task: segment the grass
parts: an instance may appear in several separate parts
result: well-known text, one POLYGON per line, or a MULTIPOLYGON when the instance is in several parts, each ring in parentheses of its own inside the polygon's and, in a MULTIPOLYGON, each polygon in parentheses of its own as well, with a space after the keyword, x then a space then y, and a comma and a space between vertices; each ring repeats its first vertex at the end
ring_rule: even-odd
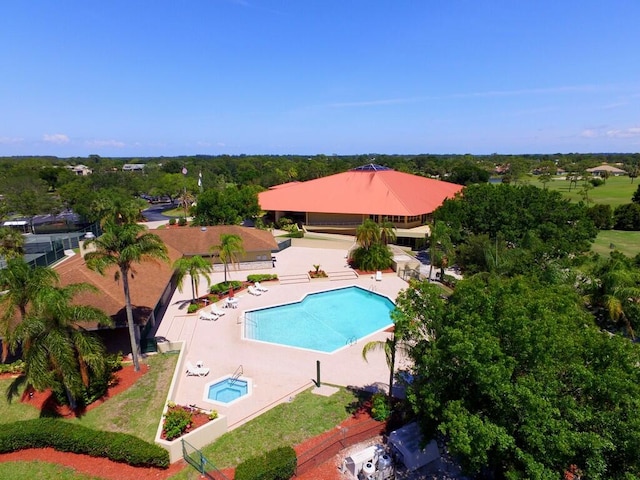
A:
MULTIPOLYGON (((593 203, 600 204, 609 204, 613 208, 622 204, 631 203, 631 199, 637 188, 639 183, 635 181, 632 183, 630 178, 626 176, 621 176, 617 177, 610 177, 605 184, 589 190, 589 198, 593 203)), ((578 182, 578 187, 573 186, 569 192, 570 181, 566 180, 553 180, 547 183, 548 190, 557 190, 572 201, 581 201, 583 198, 580 193, 581 187, 581 182, 578 182)), ((542 183, 537 180, 537 177, 532 177, 528 183, 542 187, 542 183)))
POLYGON ((23 480, 27 478, 32 478, 40 480, 99 480, 101 477, 88 476, 75 472, 73 469, 59 465, 38 461, 31 462, 10 462, 0 463, 0 477, 4 480, 23 480))
MULTIPOLYGON (((27 404, 21 403, 19 397, 14 398, 10 404, 6 400, 5 393, 10 384, 14 380, 10 379, 2 379, 0 382, 0 393, 2 397, 0 400, 0 424, 11 423, 17 421, 34 419, 40 416, 39 410, 27 404)), ((1 475, 0 478, 4 478, 1 475)))
POLYGON ((168 390, 177 360, 177 355, 172 354, 150 355, 146 360, 149 366, 149 371, 144 375, 130 388, 96 408, 90 411, 84 416, 78 419, 73 420, 91 429, 129 433, 149 442, 153 442, 161 415, 168 390))
POLYGON ((635 231, 603 230, 598 233, 598 235, 591 249, 598 254, 608 257, 610 252, 614 249, 609 247, 613 244, 617 250, 630 257, 633 257, 640 253, 640 232, 635 231))
MULTIPOLYGON (((330 430, 349 417, 348 406, 358 401, 357 394, 341 387, 334 395, 327 397, 314 394, 309 390, 299 393, 292 402, 281 404, 266 412, 244 425, 225 434, 213 443, 203 448, 203 453, 218 469, 234 467, 244 460, 282 446, 291 446, 330 430)), ((189 480, 189 469, 170 478, 174 480, 189 480)))

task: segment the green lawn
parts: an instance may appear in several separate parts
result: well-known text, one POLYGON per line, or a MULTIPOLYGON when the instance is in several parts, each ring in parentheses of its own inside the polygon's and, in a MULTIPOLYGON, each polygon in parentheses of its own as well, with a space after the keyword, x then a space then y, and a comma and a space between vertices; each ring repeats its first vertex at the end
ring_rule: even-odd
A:
POLYGON ((610 252, 612 251, 611 245, 613 244, 616 249, 628 256, 633 257, 640 253, 640 232, 634 231, 602 230, 604 231, 600 231, 592 247, 592 251, 608 257, 610 252))
MULTIPOLYGON (((631 203, 631 199, 639 184, 636 180, 632 183, 630 178, 626 176, 619 177, 610 177, 605 184, 594 188, 589 191, 589 197, 594 203, 601 204, 609 204, 613 208, 622 204, 631 203)), ((553 180, 547 183, 547 188, 551 190, 557 190, 573 201, 584 200, 580 194, 580 181, 577 188, 573 186, 569 192, 570 181, 566 180, 553 180)), ((542 187, 542 183, 534 176, 529 179, 530 184, 542 187)))
MULTIPOLYGON (((349 417, 348 406, 357 400, 356 394, 341 387, 338 392, 329 397, 317 395, 308 390, 298 394, 291 403, 285 403, 277 406, 244 425, 225 434, 216 441, 203 449, 204 456, 219 468, 234 467, 241 462, 251 457, 282 446, 291 446, 330 430, 349 417)), ((190 480, 191 469, 187 469, 172 477, 172 480, 190 480)))

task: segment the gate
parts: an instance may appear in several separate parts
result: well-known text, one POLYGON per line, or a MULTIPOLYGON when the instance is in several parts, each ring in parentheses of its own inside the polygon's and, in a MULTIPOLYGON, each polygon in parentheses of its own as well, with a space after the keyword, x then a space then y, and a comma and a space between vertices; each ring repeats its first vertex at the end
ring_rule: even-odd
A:
POLYGON ((186 462, 194 467, 198 472, 209 480, 229 480, 229 478, 222 473, 214 464, 207 459, 201 451, 190 444, 183 439, 182 444, 183 457, 186 462))

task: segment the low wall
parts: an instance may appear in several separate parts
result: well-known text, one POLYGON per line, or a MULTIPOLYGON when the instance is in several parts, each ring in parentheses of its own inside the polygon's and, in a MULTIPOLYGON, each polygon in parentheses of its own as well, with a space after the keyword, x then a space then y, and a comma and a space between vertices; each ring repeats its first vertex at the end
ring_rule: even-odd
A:
POLYGON ((161 354, 167 351, 180 351, 163 410, 163 415, 159 422, 155 439, 155 443, 168 451, 171 464, 183 459, 182 444, 181 440, 183 439, 196 448, 200 449, 226 433, 228 429, 226 417, 222 415, 202 426, 172 441, 168 441, 161 438, 164 416, 167 410, 168 403, 174 401, 176 391, 177 387, 185 368, 184 364, 186 356, 185 341, 173 342, 158 342, 158 350, 161 354))

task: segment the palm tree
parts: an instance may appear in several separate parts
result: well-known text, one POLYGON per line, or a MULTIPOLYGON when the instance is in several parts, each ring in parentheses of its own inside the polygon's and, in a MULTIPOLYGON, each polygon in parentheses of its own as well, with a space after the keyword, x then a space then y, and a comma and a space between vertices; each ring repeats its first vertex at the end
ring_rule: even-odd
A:
POLYGON ((371 246, 379 243, 381 236, 381 231, 380 227, 377 223, 370 219, 365 219, 361 225, 357 227, 356 232, 356 240, 359 245, 363 248, 368 250, 371 246))
POLYGON ((176 278, 179 291, 182 292, 184 278, 188 275, 190 276, 192 291, 192 301, 194 302, 199 295, 198 290, 199 279, 202 274, 207 281, 207 285, 211 286, 211 280, 209 274, 213 272, 213 267, 211 263, 200 256, 196 255, 197 256, 181 258, 175 261, 173 266, 176 271, 176 278))
POLYGON ((432 225, 429 237, 430 245, 429 249, 430 261, 430 265, 429 278, 431 278, 432 271, 434 266, 440 268, 441 276, 441 280, 444 276, 444 269, 450 264, 450 260, 454 252, 453 244, 451 240, 449 227, 443 221, 437 221, 432 225))
POLYGON ((608 320, 616 324, 623 323, 630 337, 635 340, 635 334, 630 314, 633 310, 637 313, 638 303, 640 303, 640 271, 634 266, 630 264, 630 260, 617 252, 613 252, 608 260, 604 263, 596 266, 594 273, 595 278, 590 281, 590 290, 585 297, 587 304, 600 310, 608 320))
POLYGON ((244 254, 245 252, 242 239, 239 235, 233 234, 220 234, 220 244, 211 247, 210 251, 218 253, 220 259, 223 263, 224 267, 224 282, 227 282, 228 263, 237 264, 239 260, 239 255, 244 254))
POLYGON ((20 232, 14 229, 4 227, 0 229, 0 257, 5 257, 6 261, 13 258, 20 257, 24 254, 24 246, 25 242, 24 237, 20 232))
POLYGON ((163 242, 157 235, 146 232, 146 227, 138 224, 117 224, 110 221, 103 228, 104 233, 100 237, 86 241, 95 244, 96 251, 88 253, 85 257, 85 261, 88 268, 104 275, 109 268, 113 266, 117 267, 114 277, 116 281, 122 280, 129 333, 132 352, 132 357, 135 371, 139 371, 140 367, 138 358, 139 344, 134 323, 130 296, 129 279, 135 274, 133 264, 151 260, 162 260, 168 262, 167 249, 163 242))
POLYGON ((91 207, 96 217, 100 219, 101 225, 111 222, 118 225, 134 223, 140 219, 142 210, 146 207, 146 202, 140 199, 132 199, 125 196, 116 191, 111 191, 105 192, 93 202, 91 207))
POLYGON ((390 372, 388 398, 391 402, 395 370, 395 359, 397 346, 395 332, 391 337, 384 341, 371 341, 364 345, 362 352, 362 356, 365 361, 368 361, 368 354, 373 351, 377 351, 381 350, 385 353, 386 362, 390 372))
POLYGON ((380 225, 380 239, 383 244, 387 245, 395 242, 397 238, 395 225, 386 218, 385 217, 380 225))
POLYGON ((177 200, 179 205, 184 209, 184 215, 185 219, 187 218, 189 209, 193 204, 195 197, 185 189, 180 195, 177 200))
POLYGON ((14 326, 24 321, 27 313, 27 307, 41 290, 58 284, 59 280, 58 274, 52 269, 43 267, 32 267, 21 258, 14 258, 8 261, 6 269, 0 269, 0 289, 7 291, 0 296, 0 333, 3 339, 2 346, 2 362, 6 361, 9 351, 9 343, 14 326))
POLYGON ((50 388, 55 391, 64 391, 72 410, 76 408, 77 400, 90 385, 91 379, 103 379, 107 373, 106 350, 99 338, 91 335, 78 325, 82 322, 96 322, 101 325, 111 325, 111 318, 95 307, 71 304, 76 294, 86 290, 97 291, 91 284, 73 284, 63 287, 49 286, 39 290, 33 301, 33 307, 24 321, 17 327, 11 344, 13 351, 20 343, 24 362, 24 372, 12 382, 7 392, 7 396, 9 400, 18 393, 18 389, 22 384, 40 391, 50 388))

